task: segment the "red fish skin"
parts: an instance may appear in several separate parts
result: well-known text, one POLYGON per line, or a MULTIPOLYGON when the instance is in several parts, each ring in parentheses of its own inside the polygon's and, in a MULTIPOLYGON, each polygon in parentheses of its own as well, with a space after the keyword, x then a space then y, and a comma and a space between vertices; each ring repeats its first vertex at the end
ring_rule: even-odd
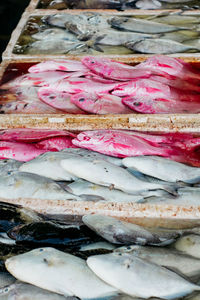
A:
POLYGON ((127 106, 131 109, 140 113, 150 114, 154 114, 161 113, 159 114, 179 113, 200 113, 200 102, 195 102, 177 101, 162 99, 148 99, 148 97, 144 98, 134 97, 129 96, 122 99, 122 103, 127 106))
POLYGON ((71 95, 71 94, 67 92, 59 91, 50 87, 43 87, 38 90, 38 98, 43 102, 48 105, 65 113, 72 114, 85 114, 85 112, 79 108, 70 101, 71 95))
POLYGON ((74 72, 79 71, 84 72, 84 73, 88 71, 88 68, 84 66, 81 62, 74 60, 54 60, 50 61, 47 61, 39 63, 30 67, 28 70, 29 73, 35 73, 42 72, 55 71, 74 72))
POLYGON ((87 56, 82 59, 82 63, 93 72, 102 77, 121 81, 125 81, 140 77, 141 78, 148 78, 152 73, 150 69, 141 68, 139 69, 135 67, 120 63, 106 58, 96 57, 87 56))
POLYGON ((41 141, 34 145, 39 149, 40 149, 48 151, 60 151, 66 148, 77 148, 77 147, 73 145, 72 141, 72 137, 52 137, 41 141))
POLYGON ((145 155, 157 155, 167 157, 173 153, 173 150, 169 147, 155 147, 150 144, 146 141, 137 137, 131 136, 125 133, 118 134, 120 132, 114 133, 116 131, 108 130, 106 134, 101 132, 102 131, 92 131, 82 132, 78 134, 76 138, 72 140, 73 144, 79 147, 84 148, 102 153, 108 155, 119 157, 123 157, 145 155))
POLYGON ((186 151, 191 152, 195 152, 200 146, 200 137, 192 137, 194 138, 185 139, 182 141, 176 141, 174 144, 174 146, 186 151))
POLYGON ((1 130, 0 133, 0 140, 3 141, 12 141, 30 143, 37 142, 53 137, 76 137, 76 134, 69 132, 65 130, 59 130, 39 129, 31 129, 25 128, 23 129, 13 129, 1 130))
POLYGON ((14 159, 20 161, 28 161, 33 159, 41 154, 45 153, 46 152, 45 150, 37 149, 34 145, 30 144, 23 143, 17 142, 0 141, 0 158, 3 159, 14 159))
POLYGON ((129 109, 124 105, 123 105, 120 97, 115 96, 108 94, 97 94, 99 95, 92 93, 78 93, 80 94, 76 94, 71 97, 71 102, 80 108, 90 113, 97 114, 122 114, 131 113, 131 110, 129 109))

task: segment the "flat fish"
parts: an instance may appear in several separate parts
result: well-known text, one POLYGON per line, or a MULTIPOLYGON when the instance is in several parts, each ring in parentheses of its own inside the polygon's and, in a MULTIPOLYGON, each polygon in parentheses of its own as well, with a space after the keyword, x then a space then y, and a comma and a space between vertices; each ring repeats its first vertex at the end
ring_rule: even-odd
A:
POLYGON ((114 114, 118 114, 131 113, 131 109, 130 111, 126 106, 122 104, 122 99, 119 97, 113 95, 107 94, 97 94, 99 95, 92 93, 79 93, 81 94, 76 94, 72 96, 70 101, 81 109, 90 113, 99 114, 107 114, 111 113, 114 114))
POLYGON ((0 177, 0 197, 7 199, 30 198, 34 198, 54 200, 78 200, 80 197, 73 195, 69 193, 63 189, 57 184, 52 180, 35 174, 31 174, 20 172, 4 177, 0 177))
POLYGON ((162 5, 161 4, 158 0, 140 0, 136 2, 136 8, 141 9, 157 9, 161 8, 162 5))
POLYGON ((179 238, 173 246, 176 249, 183 252, 184 253, 192 256, 193 257, 200 258, 200 250, 199 252, 200 246, 200 235, 190 234, 179 238))
MULTIPOLYGON (((15 278, 8 273, 6 272, 0 272, 0 289, 1 289, 6 286, 13 284, 16 280, 15 278)), ((1 295, 1 291, 0 294, 1 295)), ((1 300, 1 297, 0 298, 1 300)))
POLYGON ((79 61, 73 60, 49 60, 37 64, 30 67, 28 70, 29 73, 37 73, 51 71, 55 71, 74 72, 80 72, 85 73, 89 71, 90 70, 79 61))
POLYGON ((199 291, 200 287, 186 280, 177 274, 163 267, 126 253, 124 254, 115 252, 110 254, 92 256, 87 259, 87 263, 88 265, 94 273, 106 282, 117 288, 121 291, 129 295, 144 298, 156 297, 164 299, 173 299, 187 295, 196 290, 199 291))
POLYGON ((77 195, 81 196, 82 195, 96 195, 100 196, 105 200, 103 201, 116 202, 139 202, 139 203, 144 201, 142 195, 133 195, 121 192, 121 191, 115 189, 111 189, 82 180, 77 180, 74 182, 69 184, 65 189, 71 193, 77 195))
POLYGON ((56 293, 67 296, 76 296, 80 298, 91 299, 111 295, 117 293, 116 289, 107 284, 96 276, 89 268, 84 260, 75 256, 62 252, 53 248, 39 248, 17 256, 12 257, 6 260, 6 267, 12 275, 13 275, 18 279, 56 293), (38 272, 41 274, 40 278, 38 278, 38 272), (30 270, 30 264, 31 266, 31 273, 30 270), (21 271, 23 267, 23 273, 21 271))
POLYGON ((119 220, 112 217, 101 215, 93 214, 95 215, 87 215, 83 216, 82 221, 83 219, 84 224, 108 241, 108 242, 116 244, 121 244, 128 245, 132 244, 162 246, 170 244, 178 237, 180 236, 180 233, 173 231, 162 231, 156 230, 149 228, 145 228, 135 224, 119 220))
POLYGON ((32 39, 33 38, 37 40, 44 40, 42 39, 53 40, 58 39, 71 41, 75 42, 78 41, 78 40, 74 34, 68 32, 65 30, 58 28, 49 28, 42 31, 41 31, 32 35, 32 39))
POLYGON ((150 176, 158 178, 165 181, 174 182, 181 181, 189 183, 196 183, 200 181, 200 168, 191 167, 181 163, 172 161, 172 160, 155 156, 140 156, 138 157, 123 158, 122 162, 124 166, 135 169, 150 176))
POLYGON ((166 24, 161 24, 151 21, 137 18, 119 17, 114 17, 109 20, 110 25, 113 27, 117 29, 129 31, 144 33, 149 34, 155 34, 169 32, 185 29, 184 27, 180 27, 166 24))
POLYGON ((12 159, 7 159, 3 160, 0 160, 0 176, 4 176, 9 175, 18 171, 20 166, 22 165, 22 162, 12 159))
POLYGON ((61 295, 54 293, 48 291, 29 284, 24 283, 20 282, 18 282, 5 287, 0 289, 0 300, 13 300, 11 299, 20 300, 39 300, 37 299, 44 300, 77 300, 77 298, 75 297, 65 297, 61 295))
POLYGON ((72 138, 70 137, 56 137, 54 138, 49 138, 45 140, 38 142, 36 146, 37 148, 42 149, 48 151, 60 151, 67 148, 72 148, 77 147, 72 144, 72 138))
POLYGON ((45 18, 45 22, 50 25, 53 26, 55 26, 61 28, 65 28, 65 23, 69 21, 73 21, 75 19, 79 19, 79 16, 72 15, 68 14, 55 14, 53 15, 48 16, 45 18))
POLYGON ((186 52, 192 50, 196 51, 199 50, 195 47, 187 45, 182 44, 171 40, 163 39, 145 39, 147 40, 143 40, 135 42, 129 42, 125 44, 125 46, 132 50, 133 50, 140 53, 151 54, 169 54, 186 52))

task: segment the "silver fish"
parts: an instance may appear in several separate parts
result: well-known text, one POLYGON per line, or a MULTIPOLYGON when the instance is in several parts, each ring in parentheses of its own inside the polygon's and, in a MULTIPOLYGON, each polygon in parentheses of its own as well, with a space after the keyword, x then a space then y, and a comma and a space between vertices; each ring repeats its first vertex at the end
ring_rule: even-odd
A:
POLYGON ((91 159, 83 157, 68 157, 70 158, 61 161, 61 166, 68 172, 79 178, 84 179, 93 183, 118 189, 124 192, 132 194, 139 193, 148 190, 152 190, 163 189, 174 194, 176 189, 175 185, 171 186, 146 182, 140 180, 132 175, 126 170, 120 167, 116 166, 109 162, 99 159, 91 159))
MULTIPOLYGON (((66 22, 75 20, 80 21, 80 20, 79 16, 70 14, 54 14, 56 15, 51 15, 45 18, 44 21, 48 24, 52 26, 55 26, 61 28, 65 28, 65 24, 66 22)), ((85 16, 85 21, 86 23, 87 19, 85 16)), ((81 18, 84 18, 84 14, 83 17, 81 18)))
POLYGON ((126 253, 118 253, 113 253, 102 255, 90 256, 87 260, 88 265, 94 273, 106 282, 123 292, 131 296, 133 296, 145 298, 156 297, 164 299, 173 299, 187 295, 196 290, 200 291, 200 286, 191 283, 172 271, 142 259, 126 253))
POLYGON ((48 291, 29 284, 18 282, 16 283, 11 285, 0 289, 0 300, 77 300, 77 298, 75 297, 65 297, 61 295, 54 293, 48 291))
MULTIPOLYGON (((164 39, 175 41, 180 43, 185 42, 187 41, 189 46, 193 46, 195 45, 190 45, 189 42, 192 38, 198 38, 198 32, 196 31, 178 31, 176 32, 172 32, 163 34, 163 35, 159 38, 164 39)), ((196 47, 196 44, 195 46, 196 47)))
POLYGON ((114 245, 107 242, 97 242, 95 243, 94 243, 86 245, 80 246, 82 247, 78 250, 81 251, 86 251, 100 249, 112 250, 116 248, 114 245))
POLYGON ((123 165, 129 168, 132 168, 140 172, 157 178, 165 181, 174 182, 181 181, 189 183, 195 183, 200 182, 200 168, 193 167, 177 162, 171 160, 166 158, 162 158, 157 156, 139 156, 137 157, 127 157, 122 160, 123 165))
POLYGON ((108 216, 98 215, 85 215, 82 219, 85 225, 86 225, 91 229, 108 241, 115 244, 130 244, 132 243, 142 245, 158 245, 160 246, 169 244, 173 242, 180 234, 179 232, 167 230, 162 230, 147 228, 147 229, 132 223, 125 222, 108 216))
POLYGON ((11 159, 2 159, 4 160, 0 160, 0 176, 4 176, 9 175, 13 173, 18 171, 20 166, 23 164, 22 162, 11 159))
MULTIPOLYGON (((177 14, 170 14, 166 16, 161 16, 154 19, 156 22, 161 23, 166 23, 172 25, 180 26, 188 24, 198 24, 199 22, 198 17, 194 16, 185 15, 177 14)), ((173 2, 174 4, 174 1, 173 2)))
POLYGON ((4 177, 0 177, 0 197, 6 199, 29 198, 33 198, 57 200, 79 200, 80 198, 67 192, 52 180, 35 174, 32 174, 20 172, 4 177))
POLYGON ((137 8, 142 9, 157 9, 161 8, 162 4, 157 0, 139 0, 138 2, 137 0, 136 6, 137 8))
MULTIPOLYGON (((13 276, 8 273, 4 272, 0 272, 0 289, 15 282, 16 280, 13 276)), ((1 291, 0 293, 1 295, 1 291)))
POLYGON ((86 195, 96 195, 100 196, 105 200, 103 201, 116 202, 142 202, 144 201, 143 196, 139 195, 133 195, 125 193, 115 189, 109 189, 109 188, 94 184, 90 182, 83 180, 78 180, 68 185, 65 189, 69 192, 79 196, 86 195))
POLYGON ((184 27, 180 27, 166 24, 162 24, 147 20, 137 18, 119 17, 114 17, 109 20, 109 22, 112 27, 117 29, 130 31, 144 33, 154 34, 170 32, 179 30, 184 29, 188 29, 184 27))
POLYGON ((6 260, 5 264, 8 271, 18 279, 22 281, 26 282, 59 294, 67 296, 75 296, 86 299, 108 296, 109 295, 116 294, 116 289, 108 285, 98 278, 88 267, 85 260, 69 254, 60 251, 53 248, 39 248, 20 255, 14 256, 6 260))
POLYGON ((187 45, 182 44, 171 40, 165 39, 145 39, 147 40, 143 40, 136 42, 129 42, 125 44, 126 47, 130 49, 140 53, 151 54, 169 54, 185 52, 192 50, 198 51, 198 48, 187 45))
POLYGON ((73 42, 78 41, 78 40, 75 35, 74 35, 70 33, 65 30, 58 28, 49 28, 42 31, 41 31, 32 35, 32 39, 33 38, 37 40, 41 40, 45 39, 52 40, 59 39, 73 41, 73 42))
POLYGON ((183 275, 188 277, 192 279, 199 275, 200 271, 200 260, 189 255, 181 253, 181 252, 173 249, 157 247, 139 246, 129 246, 125 247, 122 247, 115 250, 114 251, 122 253, 128 253, 132 255, 156 264, 169 268, 173 271, 175 272, 182 273, 183 275))
POLYGON ((183 252, 184 253, 192 256, 198 258, 200 258, 200 235, 190 234, 179 238, 173 246, 174 246, 174 248, 178 250, 183 252))

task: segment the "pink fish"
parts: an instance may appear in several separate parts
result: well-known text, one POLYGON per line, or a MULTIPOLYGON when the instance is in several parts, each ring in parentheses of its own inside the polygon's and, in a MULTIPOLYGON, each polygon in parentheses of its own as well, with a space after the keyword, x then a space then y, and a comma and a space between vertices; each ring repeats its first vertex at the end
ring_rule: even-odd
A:
POLYGON ((82 59, 82 63, 89 69, 93 72, 102 77, 116 80, 123 81, 131 80, 135 78, 144 78, 149 77, 152 73, 150 69, 148 67, 147 69, 143 68, 138 69, 138 68, 128 65, 117 62, 106 58, 96 57, 87 56, 82 59))
POLYGON ((39 89, 38 94, 39 99, 45 103, 53 107, 62 111, 63 112, 71 114, 82 114, 86 113, 84 111, 80 109, 70 101, 71 96, 72 95, 67 92, 61 91, 59 91, 50 87, 43 87, 39 89))
POLYGON ((0 141, 0 159, 14 159, 20 161, 28 161, 33 159, 41 154, 46 152, 45 150, 37 149, 35 145, 17 142, 14 142, 0 141))
POLYGON ((199 147, 200 149, 200 137, 193 137, 191 138, 185 139, 181 141, 179 140, 174 143, 174 146, 179 148, 185 151, 191 152, 191 151, 195 152, 199 147))
POLYGON ((66 148, 75 148, 77 147, 72 144, 72 137, 68 137, 70 136, 66 137, 55 137, 49 138, 45 140, 38 142, 36 145, 37 148, 48 151, 60 151, 66 148))
POLYGON ((158 56, 154 56, 150 57, 144 62, 138 65, 137 66, 138 69, 147 69, 151 70, 152 74, 165 76, 166 77, 170 79, 174 79, 177 78, 184 80, 195 81, 199 81, 200 79, 200 72, 191 66, 191 64, 185 62, 179 59, 177 59, 172 57, 161 55, 156 55, 158 56))
POLYGON ((48 72, 39 73, 33 74, 35 73, 30 74, 30 73, 23 75, 20 76, 4 84, 0 87, 2 89, 7 89, 18 86, 47 86, 59 80, 69 77, 69 73, 67 76, 67 73, 63 72, 55 71, 50 71, 48 72))
POLYGON ((134 96, 130 96, 123 99, 122 102, 126 105, 133 110, 141 113, 152 114, 161 113, 159 114, 180 113, 200 113, 200 102, 193 102, 181 101, 162 99, 156 99, 158 98, 152 99, 147 97, 143 98, 138 98, 134 96))
POLYGON ((122 114, 131 113, 131 110, 127 108, 124 104, 122 104, 121 98, 113 95, 106 94, 102 94, 84 93, 78 93, 80 94, 76 94, 71 97, 71 102, 80 108, 90 113, 99 114, 122 114))
POLYGON ((88 68, 83 65, 80 61, 74 60, 51 60, 53 61, 48 61, 42 62, 32 66, 27 70, 31 73, 35 73, 51 71, 59 71, 72 72, 79 71, 84 72, 84 73, 88 71, 88 68))
POLYGON ((132 81, 131 81, 127 83, 124 83, 118 86, 112 93, 113 94, 119 96, 131 96, 136 98, 137 99, 147 99, 151 100, 156 99, 162 99, 170 101, 172 100, 185 101, 192 101, 196 102, 200 101, 200 94, 185 93, 180 90, 170 87, 166 84, 156 81, 149 79, 140 79, 132 81))
POLYGON ((30 143, 34 142, 38 142, 45 139, 53 137, 76 137, 76 134, 69 132, 65 130, 58 130, 38 129, 30 129, 25 128, 21 129, 13 129, 1 130, 0 133, 0 140, 3 141, 11 141, 26 142, 30 143))
POLYGON ((109 84, 103 83, 98 82, 91 79, 83 78, 71 78, 69 79, 63 79, 58 81, 51 85, 51 89, 52 88, 58 91, 72 93, 88 92, 88 91, 92 93, 105 93, 110 91, 118 87, 119 83, 113 83, 109 84))
POLYGON ((141 139, 138 137, 132 136, 126 133, 112 130, 96 130, 92 131, 88 131, 79 133, 76 138, 72 140, 73 144, 79 147, 88 149, 102 153, 108 155, 119 157, 123 157, 145 155, 156 155, 163 156, 167 157, 172 154, 173 151, 168 147, 155 147, 143 139, 141 139))
POLYGON ((200 92, 200 86, 196 84, 191 83, 185 80, 182 80, 178 78, 174 79, 170 79, 166 77, 155 75, 153 75, 149 78, 152 80, 156 81, 169 85, 170 87, 174 87, 182 90, 194 92, 200 92))

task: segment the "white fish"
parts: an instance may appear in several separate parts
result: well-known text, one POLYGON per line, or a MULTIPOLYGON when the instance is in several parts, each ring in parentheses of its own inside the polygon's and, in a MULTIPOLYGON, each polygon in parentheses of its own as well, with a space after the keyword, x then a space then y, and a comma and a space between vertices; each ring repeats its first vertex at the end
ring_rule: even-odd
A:
POLYGON ((59 294, 67 296, 75 296, 86 299, 108 296, 116 293, 116 289, 108 285, 98 278, 88 267, 85 260, 69 254, 60 251, 53 248, 39 248, 20 255, 14 256, 6 260, 5 264, 8 271, 18 279, 22 281, 26 282, 59 294))
POLYGON ((126 253, 125 254, 116 252, 111 254, 91 256, 87 260, 88 265, 94 273, 106 282, 123 292, 131 296, 133 296, 145 298, 156 297, 164 299, 173 299, 184 296, 196 290, 200 291, 200 286, 191 283, 180 276, 164 267, 160 266, 126 253))
POLYGON ((16 280, 13 276, 8 273, 4 272, 0 272, 0 288, 2 288, 15 282, 16 280))
POLYGON ((189 234, 189 235, 182 237, 179 238, 174 245, 175 249, 182 251, 182 252, 195 257, 200 258, 200 236, 198 235, 193 234, 189 234))
POLYGON ((48 291, 29 284, 18 282, 16 283, 11 285, 4 288, 0 289, 0 300, 77 300, 77 298, 75 297, 65 297, 61 295, 53 293, 48 291))
POLYGON ((20 169, 19 168, 23 163, 19 161, 11 159, 2 159, 4 160, 0 160, 0 176, 4 176, 9 175, 12 173, 16 172, 20 169))
POLYGON ((94 243, 86 245, 80 246, 82 247, 78 250, 81 251, 86 251, 100 249, 112 250, 116 248, 115 245, 111 244, 107 242, 98 242, 94 243))
POLYGON ((168 191, 174 193, 174 188, 176 187, 152 183, 142 181, 135 177, 126 170, 118 166, 116 166, 109 162, 99 159, 87 159, 84 157, 72 157, 61 161, 61 166, 68 172, 69 172, 75 176, 97 184, 114 188, 130 194, 138 192, 142 192, 148 190, 152 190, 163 189, 168 191))
POLYGON ((0 198, 10 199, 25 198, 37 198, 41 199, 60 200, 79 200, 80 198, 67 192, 52 180, 35 174, 19 172, 20 173, 15 173, 9 176, 0 177, 0 198))
POLYGON ((84 180, 78 180, 68 185, 65 189, 69 192, 71 193, 79 196, 84 195, 97 195, 101 197, 106 201, 113 202, 143 202, 144 200, 142 195, 133 195, 125 193, 115 189, 110 189, 107 187, 100 186, 84 180))
POLYGON ((122 160, 123 165, 129 168, 132 168, 140 172, 160 179, 165 181, 174 182, 181 181, 189 183, 195 183, 200 182, 200 168, 193 167, 177 162, 173 161, 169 159, 156 156, 140 156, 136 157, 127 157, 122 160))
POLYGON ((122 253, 128 253, 135 256, 139 257, 153 263, 169 268, 173 271, 176 272, 181 273, 186 276, 190 277, 192 279, 199 275, 200 273, 200 260, 189 255, 181 253, 181 252, 174 249, 165 248, 163 247, 158 247, 138 246, 132 245, 134 246, 128 246, 119 248, 114 251, 122 253))

